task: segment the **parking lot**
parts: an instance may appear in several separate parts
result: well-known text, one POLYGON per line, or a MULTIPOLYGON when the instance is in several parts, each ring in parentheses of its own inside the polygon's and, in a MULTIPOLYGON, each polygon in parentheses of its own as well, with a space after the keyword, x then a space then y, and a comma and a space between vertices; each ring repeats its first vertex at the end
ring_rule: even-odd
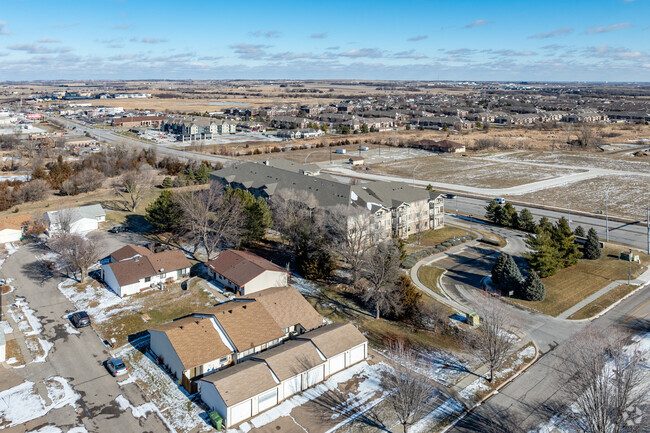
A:
POLYGON ((201 140, 181 141, 177 140, 176 135, 162 132, 158 130, 145 130, 140 133, 140 137, 150 140, 160 145, 178 147, 202 145, 224 145, 248 142, 258 142, 262 141, 275 142, 281 142, 283 139, 276 137, 274 133, 248 132, 238 132, 235 134, 215 135, 212 139, 201 140))

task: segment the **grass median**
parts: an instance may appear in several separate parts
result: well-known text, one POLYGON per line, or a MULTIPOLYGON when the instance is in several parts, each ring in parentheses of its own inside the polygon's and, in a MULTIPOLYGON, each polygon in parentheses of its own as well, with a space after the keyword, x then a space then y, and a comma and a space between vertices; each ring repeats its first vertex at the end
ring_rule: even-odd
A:
POLYGON ((439 295, 443 295, 440 289, 438 284, 440 276, 446 271, 437 267, 429 266, 421 266, 418 272, 418 277, 423 284, 431 290, 439 295))
POLYGON ((620 299, 626 296, 640 286, 623 284, 619 286, 590 303, 573 314, 568 318, 571 320, 581 320, 593 317, 602 312, 620 299))

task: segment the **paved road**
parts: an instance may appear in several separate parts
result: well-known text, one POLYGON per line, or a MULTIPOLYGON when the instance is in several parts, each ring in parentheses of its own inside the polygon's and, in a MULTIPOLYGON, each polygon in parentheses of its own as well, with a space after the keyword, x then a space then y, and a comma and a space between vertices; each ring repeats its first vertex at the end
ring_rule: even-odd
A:
MULTIPOLYGON (((110 376, 102 363, 111 356, 91 326, 81 329, 79 335, 68 334, 65 329, 63 316, 75 311, 74 307, 57 288, 61 278, 55 277, 44 278, 40 265, 36 263, 36 256, 44 252, 38 246, 23 246, 6 260, 0 271, 2 278, 12 277, 16 280, 11 284, 17 289, 4 297, 4 302, 9 303, 17 296, 25 297, 43 326, 42 337, 54 344, 45 363, 29 363, 25 368, 12 370, 18 375, 37 384, 52 376, 60 376, 68 379, 74 390, 82 396, 77 402, 76 410, 69 406, 52 410, 43 418, 31 422, 23 429, 32 429, 45 423, 69 427, 83 424, 89 432, 101 432, 114 431, 140 433, 144 431, 167 431, 166 427, 155 414, 142 419, 135 419, 129 411, 121 412, 114 399, 121 394, 135 406, 145 403, 145 398, 135 383, 119 386, 117 382, 126 378, 117 379, 110 376)), ((110 240, 105 243, 108 248, 116 243, 110 240)))
POLYGON ((46 117, 50 120, 61 122, 69 128, 75 127, 83 131, 87 131, 94 137, 109 144, 136 147, 147 149, 154 149, 160 154, 174 156, 182 160, 193 159, 204 161, 227 163, 238 162, 231 158, 220 156, 202 154, 176 149, 123 136, 117 135, 111 130, 95 128, 85 123, 56 116, 47 115, 46 117))
MULTIPOLYGON (((504 427, 501 431, 505 433, 509 431, 524 432, 548 421, 556 413, 561 410, 564 397, 562 393, 563 383, 561 372, 565 370, 564 352, 571 349, 567 341, 586 325, 570 322, 570 326, 548 328, 544 331, 552 336, 558 344, 556 348, 547 349, 542 357, 536 363, 497 394, 459 422, 450 432, 465 433, 487 431, 486 426, 495 418, 508 420, 517 427, 511 430, 504 427)), ((592 322, 594 326, 605 329, 620 325, 637 332, 650 332, 650 286, 647 285, 644 289, 624 301, 606 314, 592 322)))

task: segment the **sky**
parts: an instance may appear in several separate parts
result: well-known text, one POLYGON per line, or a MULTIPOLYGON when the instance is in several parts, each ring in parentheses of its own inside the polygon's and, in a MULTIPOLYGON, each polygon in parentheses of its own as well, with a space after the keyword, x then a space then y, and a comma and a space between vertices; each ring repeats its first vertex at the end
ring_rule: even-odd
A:
POLYGON ((517 81, 569 81, 650 82, 650 0, 644 0, 396 1, 374 0, 287 1, 155 0, 0 0, 0 80, 107 79, 341 79, 517 81))

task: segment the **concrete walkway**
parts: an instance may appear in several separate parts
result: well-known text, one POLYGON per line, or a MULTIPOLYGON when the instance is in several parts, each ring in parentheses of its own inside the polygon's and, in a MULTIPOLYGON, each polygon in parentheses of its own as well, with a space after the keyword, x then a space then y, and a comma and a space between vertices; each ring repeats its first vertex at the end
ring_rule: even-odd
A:
MULTIPOLYGON (((613 282, 579 302, 556 317, 559 319, 568 319, 573 314, 597 299, 613 290, 617 287, 621 285, 627 284, 627 280, 618 280, 613 282)), ((650 282, 650 268, 637 278, 631 281, 630 284, 640 286, 650 282)))

